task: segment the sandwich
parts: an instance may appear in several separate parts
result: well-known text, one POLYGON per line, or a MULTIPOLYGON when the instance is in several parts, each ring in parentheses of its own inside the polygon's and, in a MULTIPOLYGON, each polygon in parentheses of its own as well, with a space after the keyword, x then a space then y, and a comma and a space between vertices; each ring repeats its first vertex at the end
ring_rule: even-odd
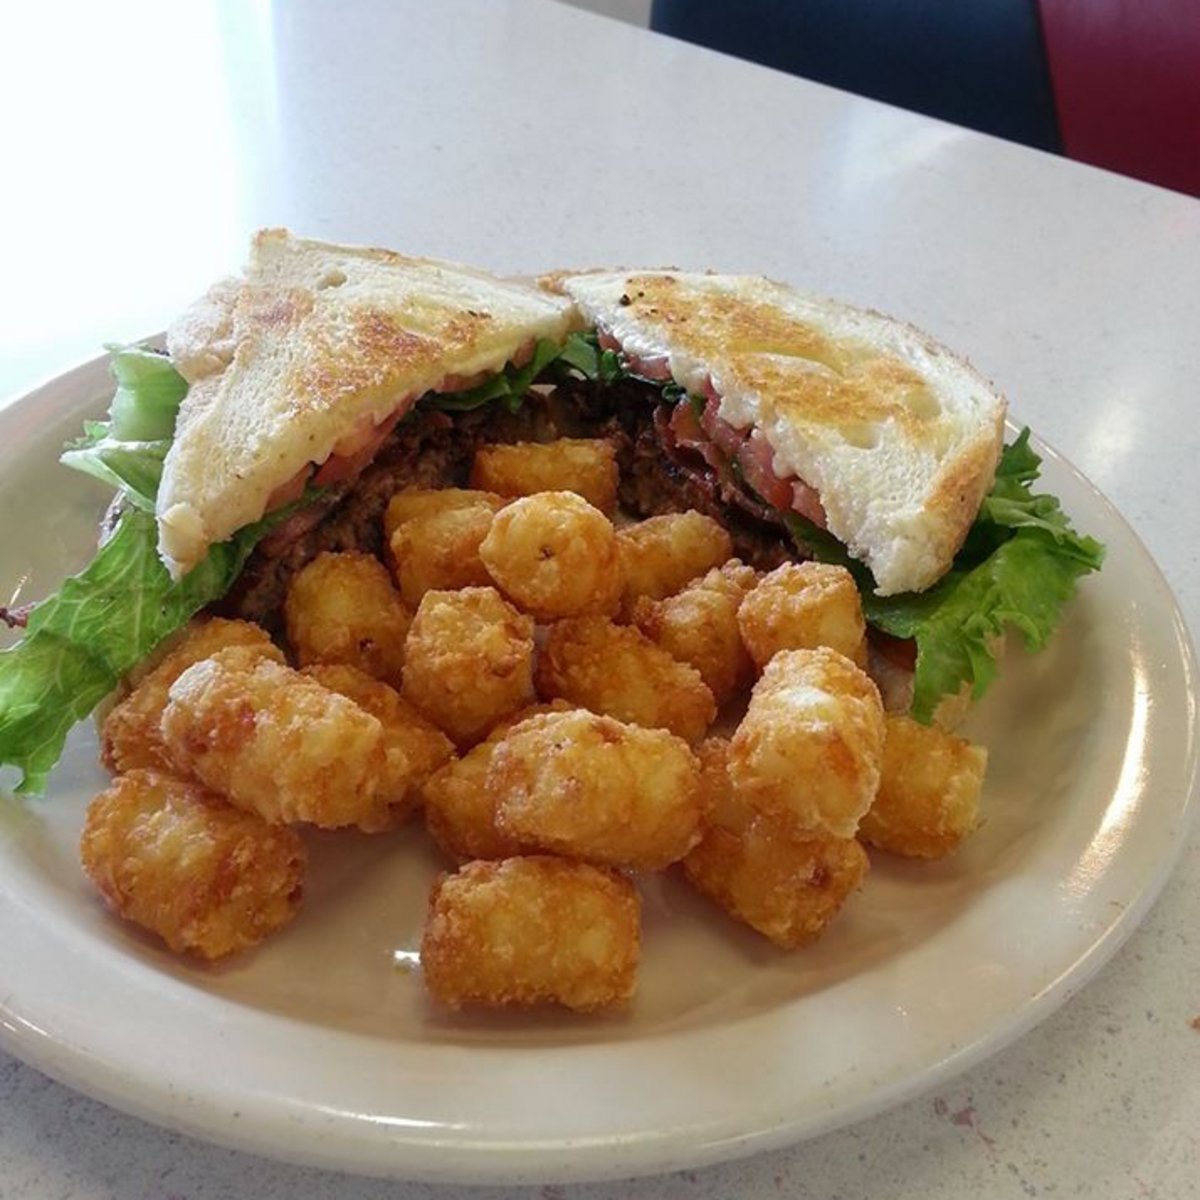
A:
POLYGON ((193 569, 212 546, 302 495, 309 485, 319 488, 354 479, 423 394, 458 392, 485 384, 508 364, 518 369, 531 363, 539 342, 562 343, 572 317, 570 306, 559 297, 462 266, 404 257, 388 251, 329 246, 274 230, 257 235, 245 279, 221 283, 169 330, 166 350, 188 386, 155 501, 159 554, 174 580, 193 569))
POLYGON ((907 325, 761 279, 670 271, 560 273, 535 281, 501 279, 466 266, 311 240, 270 229, 257 235, 243 276, 220 282, 170 327, 165 351, 133 346, 113 352, 117 388, 107 421, 91 422, 62 459, 117 488, 95 560, 51 597, 9 622, 25 624, 22 642, 0 655, 0 761, 22 770, 21 791, 41 791, 70 731, 164 640, 202 609, 276 625, 290 576, 324 549, 381 552, 379 518, 392 494, 407 487, 463 486, 480 443, 604 435, 617 445, 622 505, 637 517, 696 508, 726 524, 739 556, 759 567, 807 557, 845 565, 854 575, 879 645, 907 654, 913 716, 929 721, 947 695, 980 695, 995 673, 994 645, 1011 624, 1035 647, 1048 639, 1079 576, 1100 566, 1102 547, 1073 531, 1055 500, 1030 491, 1039 465, 1025 434, 1003 447, 1004 401, 971 367, 907 325))
POLYGON ((946 573, 993 481, 1002 446, 1005 402, 973 368, 907 325, 757 278, 661 272, 565 276, 560 283, 607 348, 614 349, 633 375, 680 389, 698 402, 679 408, 669 425, 675 441, 722 448, 733 470, 756 497, 778 511, 794 511, 835 536, 870 572, 878 595, 924 591, 946 573))

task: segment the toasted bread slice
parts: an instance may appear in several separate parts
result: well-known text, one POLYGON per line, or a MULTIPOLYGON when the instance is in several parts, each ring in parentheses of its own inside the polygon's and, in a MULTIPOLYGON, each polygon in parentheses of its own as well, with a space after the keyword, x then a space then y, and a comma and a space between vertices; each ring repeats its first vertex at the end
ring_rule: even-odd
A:
POLYGON ((261 517, 290 491, 296 495, 312 467, 335 457, 352 465, 422 393, 461 387, 480 374, 496 372, 537 339, 563 340, 571 326, 574 311, 568 300, 461 265, 297 238, 282 229, 257 234, 244 278, 219 282, 168 331, 168 351, 189 383, 158 494, 159 553, 175 578, 202 560, 209 546, 261 517))
POLYGON ((831 532, 871 569, 880 595, 924 590, 945 574, 992 483, 1002 444, 1005 401, 971 366, 907 324, 755 277, 653 271, 553 276, 546 283, 575 299, 587 321, 613 337, 627 354, 644 361, 667 359, 674 380, 695 395, 717 394, 720 417, 739 430, 753 428, 771 447, 775 475, 802 481, 818 493, 831 532))

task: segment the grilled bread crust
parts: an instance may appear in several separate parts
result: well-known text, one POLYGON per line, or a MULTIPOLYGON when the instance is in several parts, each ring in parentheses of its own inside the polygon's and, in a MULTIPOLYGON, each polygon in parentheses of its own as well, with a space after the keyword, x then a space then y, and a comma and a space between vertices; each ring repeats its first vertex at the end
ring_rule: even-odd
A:
POLYGON ((570 302, 522 282, 505 280, 459 264, 405 256, 390 251, 301 239, 280 228, 257 233, 244 277, 220 281, 169 329, 168 352, 191 386, 180 410, 174 442, 166 460, 158 497, 159 553, 173 576, 179 578, 200 561, 210 546, 262 517, 279 490, 333 454, 353 454, 382 423, 443 383, 501 370, 517 351, 535 339, 563 340, 575 316, 570 302))
POLYGON ((586 321, 610 333, 627 353, 642 359, 667 358, 674 381, 701 396, 709 385, 721 398, 719 415, 738 429, 752 428, 769 443, 777 476, 798 477, 818 492, 832 532, 871 569, 880 595, 924 590, 944 575, 990 489, 1003 442, 1005 401, 974 368, 913 327, 872 311, 858 309, 758 277, 658 271, 547 275, 542 284, 575 300, 586 321))

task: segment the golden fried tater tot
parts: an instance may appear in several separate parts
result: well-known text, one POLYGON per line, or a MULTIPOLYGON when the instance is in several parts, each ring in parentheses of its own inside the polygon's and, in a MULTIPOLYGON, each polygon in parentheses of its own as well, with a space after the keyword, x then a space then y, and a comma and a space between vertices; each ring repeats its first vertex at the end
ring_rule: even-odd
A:
POLYGON ((451 762, 433 774, 422 787, 426 828, 438 846, 450 857, 460 862, 502 859, 529 852, 533 849, 497 828, 495 800, 486 788, 487 773, 498 742, 489 739, 476 746, 462 757, 451 762))
POLYGON ((580 615, 614 615, 619 602, 623 583, 614 528, 605 515, 572 491, 544 492, 517 499, 497 513, 479 549, 480 558, 495 584, 518 608, 541 621, 580 615))
POLYGON ((506 502, 501 496, 491 492, 467 489, 445 488, 441 489, 409 489, 395 493, 388 504, 383 520, 383 541, 387 545, 396 531, 401 525, 412 519, 484 504, 496 511, 506 502))
POLYGON ((568 857, 632 869, 660 870, 685 855, 700 835, 699 764, 686 743, 664 730, 642 728, 582 710, 533 717, 518 724, 495 744, 485 783, 495 804, 497 828, 517 841, 568 857))
POLYGON ((118 778, 89 805, 81 838, 81 859, 84 870, 118 914, 154 932, 176 953, 191 953, 212 960, 256 944, 291 920, 300 904, 305 868, 305 849, 294 830, 270 825, 259 816, 235 808, 199 784, 154 771, 135 770, 118 778))
POLYGON ((492 725, 534 699, 532 676, 534 652, 534 621, 508 604, 495 589, 489 587, 426 593, 409 630, 402 695, 461 746, 479 739, 492 725))
POLYGON ((500 859, 534 851, 498 829, 495 800, 485 787, 486 776, 496 744, 514 727, 530 717, 552 712, 571 711, 571 706, 561 700, 549 703, 531 705, 502 720, 490 730, 486 739, 461 758, 453 761, 436 772, 424 785, 423 792, 427 828, 434 840, 447 855, 461 862, 477 859, 500 859))
POLYGON ((690 581, 727 561, 732 556, 732 541, 727 531, 714 520, 696 511, 655 516, 618 530, 618 542, 625 578, 624 605, 627 612, 639 595, 658 599, 674 594, 690 581))
POLYGON ((348 698, 379 720, 383 730, 386 764, 379 787, 389 807, 385 828, 392 828, 410 817, 421 804, 421 786, 430 775, 454 756, 454 745, 449 739, 391 687, 353 667, 341 665, 315 665, 303 672, 330 690, 348 698))
POLYGON ((657 601, 644 595, 634 602, 631 612, 632 623, 673 657, 696 668, 719 708, 753 680, 753 664, 743 643, 738 623, 738 609, 748 590, 754 586, 758 573, 734 559, 691 583, 675 595, 657 601))
POLYGON ((788 817, 799 830, 850 838, 873 800, 878 786, 884 735, 883 709, 876 687, 867 675, 842 655, 825 647, 812 650, 787 650, 776 653, 756 685, 745 716, 730 741, 729 772, 735 791, 757 810, 788 817))
POLYGON ((398 686, 401 676, 404 641, 413 615, 403 605, 386 568, 377 558, 362 552, 324 553, 317 556, 294 576, 286 596, 284 611, 288 639, 300 666, 321 663, 346 664, 398 686))
POLYGON ((640 947, 640 900, 633 884, 611 871, 546 856, 513 857, 501 862, 471 862, 452 875, 442 875, 432 890, 420 958, 427 988, 436 999, 455 1009, 467 1005, 527 1007, 551 1002, 582 1013, 626 1003, 634 992, 640 947))
POLYGON ((870 844, 909 857, 936 859, 951 853, 978 824, 978 804, 987 762, 987 750, 935 727, 922 725, 906 716, 888 715, 878 795, 860 824, 859 836, 870 844))
POLYGON ((101 760, 114 773, 123 773, 139 767, 164 770, 174 770, 171 757, 163 744, 159 726, 171 686, 183 671, 195 663, 226 647, 247 646, 280 663, 284 663, 284 656, 261 627, 250 622, 214 618, 192 623, 183 636, 140 681, 133 690, 108 713, 101 728, 101 760))
POLYGON ((708 827, 700 844, 682 861, 686 879, 735 917, 783 948, 797 948, 813 941, 841 908, 848 896, 861 885, 870 863, 858 840, 796 831, 785 818, 758 813, 739 833, 717 825, 708 827))
POLYGON ((389 542, 390 561, 403 601, 414 609, 428 591, 490 585, 491 578, 480 557, 479 549, 491 526, 495 510, 486 502, 412 516, 397 527, 389 542))
POLYGON ((729 742, 711 737, 696 750, 701 764, 702 840, 681 862, 688 881, 734 916, 784 948, 798 947, 815 939, 866 875, 869 860, 856 840, 799 831, 787 817, 761 813, 736 792, 728 775, 729 742))
POLYGON ((561 620, 551 627, 536 667, 537 692, 544 698, 561 698, 579 706, 641 726, 667 729, 692 743, 702 738, 717 712, 713 696, 695 668, 677 660, 635 628, 615 625, 600 616, 561 620))
POLYGON ((738 612, 738 622, 745 645, 760 672, 779 650, 827 646, 850 658, 858 667, 867 667, 866 631, 860 594, 851 574, 845 568, 816 562, 785 563, 764 577, 745 597, 738 612))
POLYGON ((618 470, 613 443, 604 439, 574 439, 564 438, 548 443, 493 444, 481 446, 476 452, 470 476, 471 487, 487 489, 506 497, 519 497, 541 492, 573 491, 608 516, 614 514, 617 502, 618 470))
POLYGON ((265 659, 250 663, 236 649, 223 651, 187 669, 172 686, 161 724, 164 743, 180 770, 196 778, 241 808, 256 812, 271 823, 307 822, 325 828, 355 825, 374 830, 387 822, 388 798, 382 784, 387 766, 384 735, 380 721, 350 700, 298 672, 265 659))

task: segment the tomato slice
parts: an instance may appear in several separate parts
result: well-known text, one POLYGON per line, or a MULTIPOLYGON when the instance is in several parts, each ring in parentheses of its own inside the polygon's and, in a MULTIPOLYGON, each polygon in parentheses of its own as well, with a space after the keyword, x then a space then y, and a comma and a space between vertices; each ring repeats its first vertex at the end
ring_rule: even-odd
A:
POLYGON ((781 479, 773 470, 774 451, 764 437, 751 435, 743 443, 737 455, 737 460, 747 484, 752 489, 768 504, 777 509, 786 510, 791 508, 793 499, 793 485, 790 479, 781 479))
POLYGON ((802 480, 797 479, 792 482, 792 501, 791 506, 793 510, 806 518, 821 529, 827 529, 827 516, 817 491, 802 480))

